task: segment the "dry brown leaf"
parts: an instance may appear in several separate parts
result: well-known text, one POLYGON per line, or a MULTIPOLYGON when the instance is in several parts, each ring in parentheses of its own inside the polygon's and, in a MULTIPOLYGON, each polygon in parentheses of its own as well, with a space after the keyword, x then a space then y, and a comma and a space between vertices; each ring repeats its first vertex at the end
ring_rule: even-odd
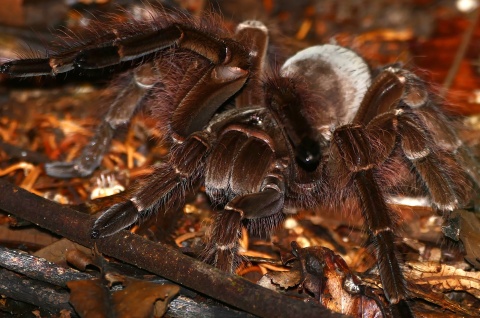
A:
POLYGON ((73 242, 67 239, 63 238, 63 239, 58 240, 51 244, 35 252, 34 255, 38 257, 44 258, 49 261, 54 263, 61 264, 65 263, 66 259, 66 253, 71 250, 77 250, 83 253, 90 254, 91 250, 83 246, 73 242))
POLYGON ((65 256, 68 263, 72 265, 77 269, 82 270, 80 271, 85 271, 89 265, 97 266, 94 259, 90 253, 87 254, 79 250, 75 249, 72 249, 67 251, 65 256))
POLYGON ((67 285, 71 291, 70 296, 70 302, 73 306, 80 317, 97 318, 109 317, 109 290, 98 280, 82 280, 78 281, 70 281, 67 285))
POLYGON ((419 285, 428 285, 435 288, 435 290, 439 292, 458 291, 465 291, 480 299, 480 272, 468 272, 453 266, 430 262, 407 262, 405 268, 404 274, 409 282, 419 285))
POLYGON ((115 309, 116 317, 121 318, 136 318, 151 317, 153 310, 156 317, 161 317, 166 312, 169 301, 175 296, 177 295, 180 289, 178 285, 161 285, 149 282, 130 279, 126 281, 127 287, 124 289, 113 294, 113 300, 115 309))
POLYGON ((264 276, 266 277, 270 279, 271 279, 272 283, 273 283, 280 286, 280 287, 285 289, 293 287, 301 283, 302 275, 301 277, 301 272, 297 270, 290 270, 292 271, 273 272, 269 272, 264 276))
POLYGON ((459 238, 462 242, 464 246, 466 252, 465 259, 477 269, 480 269, 480 221, 478 217, 473 213, 466 211, 462 210, 458 210, 453 212, 451 217, 460 216, 460 229, 459 238))
POLYGON ((362 283, 358 277, 352 273, 343 259, 332 251, 326 248, 320 247, 309 247, 301 249, 292 244, 292 246, 300 261, 304 279, 302 284, 304 288, 315 295, 320 303, 331 310, 351 316, 356 317, 376 317, 381 314, 381 309, 377 301, 371 297, 367 296, 360 291, 362 283))
POLYGON ((164 315, 172 298, 176 296, 180 290, 179 286, 170 284, 162 285, 140 280, 133 279, 126 277, 123 281, 117 277, 117 282, 123 282, 125 289, 114 292, 111 296, 109 290, 102 281, 98 279, 92 280, 72 281, 67 284, 71 291, 70 302, 81 317, 89 317, 99 318, 104 317, 127 318, 143 318, 152 317, 152 313, 156 317, 160 317, 164 315))
POLYGON ((308 301, 317 302, 330 309, 336 312, 355 317, 376 317, 381 315, 381 310, 379 303, 383 306, 380 299, 369 288, 363 288, 362 283, 358 277, 352 273, 343 259, 338 255, 329 249, 317 246, 313 247, 300 248, 296 242, 292 242, 293 253, 297 257, 287 262, 293 265, 291 272, 268 272, 259 282, 259 284, 270 289, 286 289, 298 286, 299 291, 306 291, 305 295, 314 296, 306 299, 308 301), (364 294, 361 290, 365 290, 364 294))

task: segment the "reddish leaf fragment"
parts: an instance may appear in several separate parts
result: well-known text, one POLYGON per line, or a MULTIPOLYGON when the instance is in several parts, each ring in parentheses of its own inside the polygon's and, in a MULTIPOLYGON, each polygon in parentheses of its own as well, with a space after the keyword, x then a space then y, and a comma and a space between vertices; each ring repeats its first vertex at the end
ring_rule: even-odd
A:
POLYGON ((369 297, 364 293, 365 287, 359 278, 351 272, 344 260, 329 249, 317 246, 314 247, 300 248, 296 242, 292 242, 293 251, 300 262, 303 281, 301 286, 308 292, 314 295, 315 300, 331 310, 355 317, 377 317, 382 315, 382 310, 378 304, 380 300, 369 297))

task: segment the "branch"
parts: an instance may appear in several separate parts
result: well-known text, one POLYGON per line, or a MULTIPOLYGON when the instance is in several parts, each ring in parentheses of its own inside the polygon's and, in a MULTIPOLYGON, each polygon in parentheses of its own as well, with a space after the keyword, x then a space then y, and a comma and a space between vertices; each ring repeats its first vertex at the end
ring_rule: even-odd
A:
POLYGON ((66 288, 69 281, 78 280, 92 279, 92 276, 72 269, 62 267, 48 261, 20 251, 12 250, 2 246, 0 246, 0 266, 10 270, 27 276, 31 278, 52 284, 58 286, 66 288))
POLYGON ((125 230, 109 237, 96 240, 89 238, 94 219, 87 215, 45 199, 9 183, 4 180, 0 180, 0 208, 37 225, 85 246, 92 247, 96 244, 97 248, 100 252, 144 269, 230 305, 259 316, 296 317, 344 317, 317 305, 290 298, 252 283, 238 276, 224 273, 213 267, 196 260, 181 253, 162 243, 149 241, 125 230))
POLYGON ((69 303, 69 293, 64 289, 59 289, 52 285, 44 282, 29 279, 25 279, 25 277, 4 269, 0 269, 0 294, 5 295, 11 298, 32 304, 41 308, 45 308, 53 313, 63 310, 73 313, 75 312, 73 308, 69 303))
MULTIPOLYGON (((63 310, 69 310, 72 316, 77 317, 69 303, 69 293, 64 289, 57 288, 54 286, 67 287, 67 282, 77 280, 88 280, 95 279, 95 276, 57 265, 46 260, 26 253, 0 246, 0 266, 10 270, 0 270, 0 294, 13 299, 32 304, 50 311, 54 313, 63 310), (10 271, 26 275, 21 276, 10 271), (35 280, 27 279, 26 276, 35 280)), ((203 316, 208 317, 245 318, 253 316, 246 313, 237 311, 225 306, 199 302, 191 298, 198 294, 188 289, 180 288, 180 295, 169 304, 168 313, 169 317, 193 318, 203 316)), ((150 275, 143 280, 158 284, 171 284, 169 280, 150 275)))

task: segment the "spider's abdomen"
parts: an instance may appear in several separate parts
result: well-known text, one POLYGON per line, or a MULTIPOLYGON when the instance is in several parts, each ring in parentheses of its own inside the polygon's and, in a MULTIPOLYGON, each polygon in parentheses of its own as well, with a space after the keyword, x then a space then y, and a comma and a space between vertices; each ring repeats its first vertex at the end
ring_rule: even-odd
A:
POLYGON ((369 68, 364 59, 351 50, 335 45, 325 45, 313 46, 299 52, 285 62, 280 71, 282 77, 289 78, 295 78, 306 85, 306 92, 301 93, 311 95, 312 100, 308 100, 304 107, 301 111, 305 113, 313 127, 318 127, 349 123, 355 115, 365 94, 370 86, 371 78, 369 68))

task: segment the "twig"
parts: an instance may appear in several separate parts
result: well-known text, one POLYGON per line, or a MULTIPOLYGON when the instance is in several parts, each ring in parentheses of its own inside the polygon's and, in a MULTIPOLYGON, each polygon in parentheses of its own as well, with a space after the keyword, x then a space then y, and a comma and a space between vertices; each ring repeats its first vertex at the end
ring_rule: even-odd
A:
POLYGON ((0 139, 0 149, 4 150, 8 154, 9 158, 16 158, 27 161, 33 164, 39 164, 49 162, 50 160, 46 155, 25 149, 16 146, 5 142, 0 139))
POLYGON ((469 14, 470 25, 465 31, 463 35, 462 41, 457 51, 454 59, 447 75, 442 86, 440 94, 441 97, 445 97, 453 82, 457 74, 462 60, 465 55, 467 49, 470 42, 477 23, 480 10, 478 7, 474 11, 469 14))
MULTIPOLYGON (((0 271, 0 280, 3 279, 4 283, 0 285, 0 293, 5 296, 41 307, 55 313, 62 309, 71 310, 68 304, 68 298, 65 290, 60 290, 42 282, 50 283, 56 286, 66 287, 67 282, 73 280, 95 279, 95 276, 84 273, 57 265, 46 260, 23 252, 8 249, 0 246, 0 267, 4 267, 10 270, 36 280, 30 280, 25 277, 21 277, 9 271, 0 271), (33 286, 35 289, 35 294, 39 293, 39 295, 31 296, 33 286), (22 283, 18 283, 21 279, 22 283)), ((203 303, 189 298, 197 294, 192 291, 181 287, 180 295, 170 303, 168 313, 169 317, 173 317, 192 318, 201 316, 206 317, 245 318, 252 316, 244 312, 239 312, 224 306, 220 306, 210 303, 203 303)), ((171 284, 171 282, 162 278, 156 276, 147 278, 148 281, 158 284, 171 284)))
POLYGON ((72 280, 92 279, 92 276, 75 270, 62 267, 55 264, 34 256, 0 246, 0 265, 3 267, 15 272, 23 274, 29 277, 56 285, 56 286, 67 287, 66 283, 72 280))
POLYGON ((30 193, 1 179, 0 182, 0 208, 4 210, 85 246, 91 247, 96 245, 99 251, 123 261, 132 264, 228 304, 243 310, 262 317, 345 317, 317 305, 290 298, 252 283, 238 276, 227 274, 183 254, 162 243, 156 243, 142 238, 137 235, 124 231, 103 239, 96 240, 90 239, 90 230, 93 224, 93 219, 89 216, 30 193))
POLYGON ((47 283, 28 279, 10 271, 3 269, 0 272, 0 294, 18 300, 46 309, 54 313, 63 310, 67 310, 73 313, 75 312, 69 303, 69 294, 65 289, 61 290, 47 283))

